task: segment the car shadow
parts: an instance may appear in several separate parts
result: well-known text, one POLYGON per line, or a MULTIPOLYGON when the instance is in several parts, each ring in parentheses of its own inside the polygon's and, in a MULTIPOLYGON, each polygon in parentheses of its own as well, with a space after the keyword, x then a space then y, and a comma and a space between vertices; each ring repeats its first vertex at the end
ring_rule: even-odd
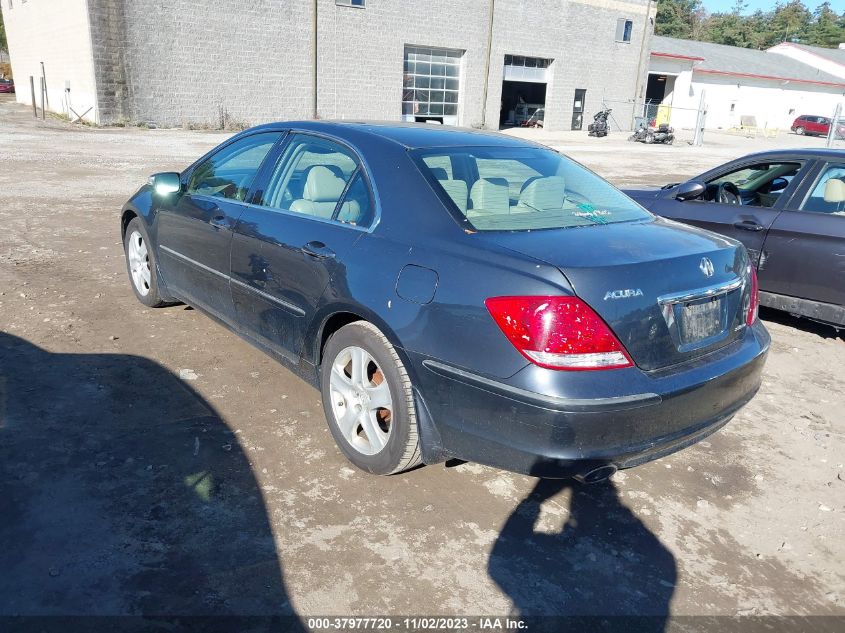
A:
POLYGON ((0 615, 128 615, 169 616, 215 615, 286 616, 293 630, 302 630, 287 597, 272 530, 259 485, 237 437, 210 404, 168 370, 145 358, 121 354, 53 354, 17 337, 0 332, 0 544, 0 615))
POLYGON ((759 310, 760 317, 763 321, 776 323, 808 332, 825 339, 837 339, 845 340, 845 328, 838 329, 833 326, 806 318, 795 316, 783 311, 761 306, 759 310))
MULTIPOLYGON (((674 556, 646 526, 621 502, 615 485, 610 481, 589 485, 580 484, 572 479, 553 480, 541 479, 507 519, 491 551, 488 566, 489 575, 512 601, 514 614, 524 617, 539 616, 562 616, 568 618, 584 618, 583 630, 604 630, 597 619, 617 616, 627 616, 618 623, 626 631, 664 631, 678 573, 674 556), (568 507, 560 503, 568 495, 568 507), (630 619, 632 615, 638 618, 636 624, 630 619)), ((574 630, 572 620, 545 623, 552 628, 574 630)))

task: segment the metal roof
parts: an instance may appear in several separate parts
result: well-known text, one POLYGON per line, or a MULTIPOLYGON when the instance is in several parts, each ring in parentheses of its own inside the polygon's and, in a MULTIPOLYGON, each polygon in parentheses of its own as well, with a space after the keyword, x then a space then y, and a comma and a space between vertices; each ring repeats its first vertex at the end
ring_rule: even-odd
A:
POLYGON ((818 84, 845 88, 845 80, 788 57, 770 52, 711 43, 656 36, 652 38, 651 54, 657 56, 667 56, 692 61, 695 73, 737 76, 751 78, 818 84))
POLYGON ((812 46, 799 43, 785 42, 779 45, 792 46, 806 51, 841 65, 845 67, 845 49, 835 49, 812 46))

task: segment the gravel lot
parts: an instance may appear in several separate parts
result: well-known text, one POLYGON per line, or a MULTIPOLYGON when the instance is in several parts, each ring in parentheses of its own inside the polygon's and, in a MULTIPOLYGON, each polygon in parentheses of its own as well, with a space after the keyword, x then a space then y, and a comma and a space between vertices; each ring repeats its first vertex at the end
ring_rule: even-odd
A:
MULTIPOLYGON (((370 477, 349 467, 331 441, 316 391, 205 316, 182 306, 150 311, 136 302, 127 282, 118 225, 119 206, 152 172, 181 168, 226 137, 221 133, 128 129, 93 129, 33 120, 30 111, 7 100, 0 103, 0 571, 0 614, 230 613, 239 614, 649 614, 654 615, 845 614, 845 339, 832 329, 764 311, 773 340, 762 391, 724 430, 682 453, 615 475, 610 483, 584 488, 567 481, 545 482, 473 464, 435 465, 390 478, 370 477)), ((630 145, 619 132, 606 139, 532 131, 520 133, 562 148, 618 185, 673 182, 755 149, 824 141, 783 135, 777 140, 745 139, 712 132, 703 148, 630 145)))

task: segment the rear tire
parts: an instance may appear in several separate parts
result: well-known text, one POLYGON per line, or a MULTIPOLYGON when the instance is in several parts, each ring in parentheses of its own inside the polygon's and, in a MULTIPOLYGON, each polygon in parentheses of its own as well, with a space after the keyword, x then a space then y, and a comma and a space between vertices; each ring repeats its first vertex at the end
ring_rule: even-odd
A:
POLYGON ((320 371, 322 403, 329 428, 338 446, 350 462, 362 470, 375 474, 387 475, 402 472, 422 463, 419 435, 411 382, 407 372, 395 349, 381 331, 370 322, 356 321, 340 329, 331 336, 326 344, 320 371))
POLYGON ((149 307, 162 307, 168 303, 159 295, 156 259, 142 221, 136 217, 128 223, 124 236, 124 248, 129 279, 136 298, 143 304, 149 307))

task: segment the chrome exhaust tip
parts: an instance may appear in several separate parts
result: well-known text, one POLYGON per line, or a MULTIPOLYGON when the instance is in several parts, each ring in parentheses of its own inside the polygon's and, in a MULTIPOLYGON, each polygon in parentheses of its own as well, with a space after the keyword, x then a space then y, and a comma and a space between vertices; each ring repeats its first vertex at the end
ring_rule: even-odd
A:
POLYGON ((611 464, 607 464, 574 476, 576 480, 583 484, 593 484, 605 481, 618 471, 618 466, 611 464))

